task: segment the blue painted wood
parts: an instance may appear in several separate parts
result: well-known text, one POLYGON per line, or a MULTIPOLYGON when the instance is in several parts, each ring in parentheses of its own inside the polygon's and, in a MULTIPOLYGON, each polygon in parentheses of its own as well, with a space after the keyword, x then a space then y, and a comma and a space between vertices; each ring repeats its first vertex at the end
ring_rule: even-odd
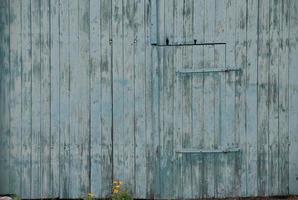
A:
POLYGON ((70 35, 70 28, 71 14, 73 10, 72 6, 70 5, 70 1, 58 1, 53 3, 53 8, 56 12, 53 13, 53 21, 52 19, 53 27, 53 36, 52 34, 54 48, 60 54, 56 55, 59 59, 58 62, 53 60, 55 64, 53 74, 57 76, 52 78, 53 89, 58 90, 58 108, 53 109, 59 109, 59 144, 59 160, 64 160, 64 162, 60 164, 60 177, 59 181, 60 195, 66 198, 70 198, 71 184, 71 167, 73 167, 70 162, 72 149, 70 149, 71 141, 74 137, 73 135, 70 135, 71 122, 70 118, 71 112, 70 90, 71 68, 74 68, 74 62, 76 63, 77 55, 72 55, 75 53, 75 49, 72 44, 78 42, 73 39, 73 35, 76 34, 74 31, 70 35), (58 81, 58 86, 57 84, 53 81, 58 81), (69 59, 72 57, 74 59, 69 59))
POLYGON ((10 51, 9 53, 10 35, 9 28, 10 24, 9 19, 10 21, 9 10, 9 1, 5 0, 6 1, 1 1, 0 6, 0 22, 1 26, 0 31, 0 42, 1 46, 0 51, 0 102, 0 132, 1 136, 0 143, 2 149, 0 153, 0 162, 2 163, 0 166, 0 176, 2 177, 0 181, 0 193, 9 193, 9 182, 10 160, 10 72, 9 57, 10 51))
POLYGON ((10 26, 11 33, 10 34, 10 74, 11 78, 10 91, 10 111, 11 115, 10 124, 10 135, 11 139, 10 150, 10 167, 9 192, 11 193, 15 193, 20 195, 22 186, 21 184, 22 170, 22 140, 21 117, 22 111, 21 102, 22 80, 21 76, 22 68, 22 58, 21 51, 22 45, 21 30, 21 9, 22 1, 10 1, 10 17, 11 21, 10 26))
MULTIPOLYGON (((36 198, 43 196, 43 193, 40 186, 44 184, 41 180, 43 169, 49 165, 46 160, 41 160, 42 156, 41 155, 45 148, 49 145, 49 141, 44 143, 41 141, 46 141, 49 129, 44 129, 44 133, 45 134, 41 135, 41 117, 43 117, 41 112, 41 108, 45 108, 47 107, 42 107, 41 102, 41 66, 45 63, 41 59, 41 46, 44 42, 44 38, 41 38, 41 2, 37 0, 38 1, 31 1, 31 30, 33 30, 31 36, 32 65, 32 93, 31 91, 32 99, 32 130, 31 132, 32 136, 31 165, 31 182, 30 184, 32 188, 31 197, 36 198)), ((46 179, 50 177, 47 175, 42 177, 46 179)))
POLYGON ((164 0, 160 1, 138 0, 83 0, 23 0, 2 0, 0 6, 1 11, 0 48, 1 61, 0 120, 0 131, 1 145, 7 147, 1 153, 1 159, 9 162, 0 162, 0 171, 3 175, 0 192, 16 193, 24 198, 44 197, 83 198, 91 191, 97 197, 109 197, 113 180, 120 179, 128 190, 137 198, 185 198, 250 196, 295 193, 297 168, 295 127, 296 105, 295 55, 296 7, 294 0, 277 1, 237 0, 164 0), (226 149, 233 149, 232 153, 220 153, 226 149), (156 40, 157 45, 151 45, 153 36, 156 40))
POLYGON ((289 58, 289 144, 290 142, 289 151, 289 193, 298 195, 298 183, 297 179, 298 169, 297 157, 298 151, 298 146, 294 144, 298 143, 298 134, 297 136, 298 125, 296 122, 298 115, 298 108, 297 104, 298 100, 298 81, 294 74, 298 74, 297 59, 298 57, 296 56, 298 52, 298 43, 297 45, 298 40, 296 32, 298 28, 297 20, 298 2, 296 1, 290 1, 290 13, 289 42, 290 47, 289 58))

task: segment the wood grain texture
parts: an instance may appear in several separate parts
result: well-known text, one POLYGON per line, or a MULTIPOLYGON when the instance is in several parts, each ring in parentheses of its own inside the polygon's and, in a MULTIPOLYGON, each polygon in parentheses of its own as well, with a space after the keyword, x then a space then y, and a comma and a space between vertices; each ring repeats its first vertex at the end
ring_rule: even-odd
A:
POLYGON ((1 136, 0 143, 2 149, 0 153, 0 159, 2 164, 0 166, 0 176, 2 177, 0 183, 0 193, 9 193, 9 179, 10 157, 10 62, 9 58, 10 50, 10 18, 9 14, 10 8, 10 2, 6 0, 5 1, 1 1, 0 6, 0 22, 1 26, 0 31, 0 74, 1 72, 0 79, 0 114, 1 112, 0 121, 0 132, 1 136))
MULTIPOLYGON (((59 0, 49 2, 50 17, 49 21, 50 35, 50 81, 50 131, 51 137, 50 142, 51 149, 50 153, 51 161, 50 167, 51 165, 51 178, 50 176, 51 182, 52 192, 51 196, 55 197, 62 196, 64 190, 63 189, 62 185, 64 182, 59 180, 65 180, 66 171, 62 172, 63 166, 68 163, 66 158, 66 162, 60 164, 60 159, 61 153, 64 149, 62 144, 62 140, 63 136, 60 133, 60 88, 60 68, 59 61, 60 63, 59 38, 59 27, 60 11, 59 0)), ((65 57, 68 58, 68 56, 65 57)))
POLYGON ((257 70, 258 68, 257 64, 258 60, 257 47, 258 38, 254 36, 258 34, 258 2, 253 0, 249 0, 247 3, 247 54, 246 77, 247 82, 246 85, 246 118, 247 150, 246 162, 247 172, 247 178, 246 182, 248 187, 247 186, 246 196, 257 196, 258 189, 257 180, 258 182, 257 165, 257 156, 258 158, 257 149, 257 126, 258 122, 257 111, 257 100, 258 96, 257 92, 258 76, 257 70))
MULTIPOLYGON (((53 60, 56 65, 52 73, 59 77, 53 77, 52 82, 53 89, 59 90, 57 95, 58 101, 58 105, 54 105, 59 108, 54 107, 59 113, 59 134, 60 138, 59 145, 59 161, 63 160, 63 163, 60 163, 60 177, 59 181, 60 195, 66 198, 70 198, 71 170, 71 165, 70 161, 71 157, 70 140, 73 139, 73 134, 72 137, 70 133, 71 113, 71 103, 70 96, 71 90, 70 85, 71 73, 71 69, 74 68, 74 62, 78 62, 76 61, 77 55, 73 55, 76 49, 73 47, 73 43, 77 44, 77 40, 74 40, 73 35, 77 33, 73 32, 70 34, 70 29, 71 13, 73 10, 72 6, 70 5, 70 1, 61 1, 53 2, 53 8, 56 11, 52 21, 53 25, 53 34, 52 36, 55 47, 59 54, 58 56, 59 60, 58 62, 53 60), (70 59, 72 55, 75 59, 70 59), (58 86, 57 84, 53 81, 58 81, 58 86), (55 88, 56 85, 59 88, 55 88)), ((56 94, 55 90, 53 94, 56 94)), ((56 52, 51 52, 54 54, 56 52)))
POLYGON ((15 193, 24 198, 84 198, 89 191, 99 198, 110 197, 113 180, 121 180, 135 198, 191 198, 284 195, 296 193, 297 183, 297 127, 296 123, 297 113, 297 47, 297 4, 294 0, 113 0, 1 0, 0 5, 0 72, 0 142, 2 146, 0 168, 1 178, 0 193, 15 193), (221 153, 221 149, 237 149, 237 151, 221 153))
POLYGON ((297 63, 298 63, 297 57, 298 49, 298 36, 297 38, 298 24, 297 12, 298 10, 298 1, 290 1, 290 13, 289 42, 290 47, 289 58, 289 140, 290 144, 289 151, 289 194, 298 194, 298 183, 297 179, 298 171, 297 157, 298 149, 296 144, 298 140, 297 133, 298 127, 296 121, 298 117, 298 108, 297 104, 298 100, 298 82, 296 76, 294 75, 298 73, 298 67, 297 63))
POLYGON ((32 32, 31 25, 31 1, 27 0, 22 1, 21 12, 21 20, 22 18, 21 27, 21 46, 21 54, 22 64, 21 62, 22 69, 21 82, 22 86, 21 95, 21 134, 22 142, 21 146, 22 150, 22 161, 21 190, 21 196, 24 198, 30 198, 32 192, 31 181, 32 173, 31 169, 32 165, 31 159, 32 159, 31 153, 32 153, 32 117, 32 71, 32 48, 31 39, 32 32))
MULTIPOLYGON (((42 196, 42 192, 39 187, 42 183, 41 178, 41 173, 42 169, 41 164, 47 167, 49 163, 41 161, 41 152, 46 148, 49 143, 49 140, 43 147, 42 143, 41 132, 41 84, 41 68, 42 64, 41 57, 41 43, 45 43, 41 39, 41 6, 41 2, 37 0, 38 1, 31 1, 31 29, 32 33, 31 34, 32 63, 32 94, 31 92, 32 100, 32 131, 31 164, 31 173, 32 178, 30 184, 32 188, 31 197, 36 198, 42 196)), ((45 136, 49 129, 45 129, 45 136)), ((45 178, 49 178, 49 176, 44 176, 45 178)))
POLYGON ((21 101, 22 81, 21 74, 22 70, 21 67, 22 57, 21 52, 22 42, 21 16, 21 12, 22 2, 16 0, 10 2, 10 17, 11 21, 10 28, 11 32, 10 37, 10 77, 11 81, 10 88, 10 110, 11 114, 10 121, 10 135, 11 139, 10 150, 10 155, 11 159, 10 166, 11 164, 10 170, 9 189, 10 193, 14 193, 21 194, 21 190, 22 186, 21 184, 22 170, 22 150, 21 146, 22 142, 21 115, 22 110, 21 105, 21 101))

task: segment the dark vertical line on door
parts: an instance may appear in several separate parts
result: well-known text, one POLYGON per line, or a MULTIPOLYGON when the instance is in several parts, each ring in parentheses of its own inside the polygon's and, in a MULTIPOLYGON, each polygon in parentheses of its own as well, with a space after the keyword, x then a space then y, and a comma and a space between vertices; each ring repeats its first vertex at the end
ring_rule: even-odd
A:
POLYGON ((110 41, 111 49, 110 47, 111 57, 110 55, 111 63, 111 67, 110 71, 111 75, 110 74, 111 82, 111 158, 110 158, 112 170, 111 179, 111 183, 113 183, 114 175, 114 141, 113 134, 114 126, 113 128, 114 120, 114 111, 113 104, 114 100, 113 91, 113 46, 112 39, 113 35, 112 32, 113 12, 113 0, 111 0, 110 3, 110 12, 111 18, 110 16, 109 31, 109 36, 111 43, 110 41))
MULTIPOLYGON (((245 90, 245 142, 245 155, 246 153, 245 160, 245 196, 247 196, 247 186, 248 182, 247 178, 248 174, 248 158, 247 154, 248 150, 247 139, 247 87, 245 90)), ((246 0, 246 32, 245 47, 246 51, 245 66, 245 84, 246 88, 248 84, 248 60, 247 56, 248 52, 248 14, 249 10, 248 9, 248 0, 246 0)), ((242 160, 242 157, 241 158, 242 160)))
POLYGON ((32 135, 32 99, 32 84, 33 70, 32 47, 32 7, 32 1, 30 0, 29 19, 30 20, 29 23, 30 44, 30 48, 29 55, 30 53, 30 58, 29 58, 31 62, 30 63, 31 72, 30 73, 30 146, 31 144, 30 153, 30 179, 29 177, 30 183, 30 198, 32 198, 32 147, 32 140, 33 142, 32 135))
POLYGON ((257 94, 256 92, 257 98, 257 106, 256 104, 257 110, 257 194, 259 194, 259 179, 258 181, 259 173, 259 155, 258 157, 259 151, 259 144, 258 140, 259 136, 259 117, 258 113, 259 113, 259 79, 259 31, 260 27, 259 23, 260 13, 260 1, 258 0, 257 5, 258 3, 257 10, 257 56, 256 60, 257 58, 256 64, 257 62, 257 94))
POLYGON ((89 115, 88 123, 89 129, 88 154, 89 154, 88 159, 88 192, 92 193, 91 188, 91 137, 92 139, 91 134, 92 134, 91 131, 91 78, 92 70, 91 54, 91 49, 90 32, 90 27, 91 23, 90 16, 91 11, 90 10, 90 0, 88 2, 89 22, 88 20, 89 30, 88 36, 89 44, 89 55, 88 64, 89 62, 88 79, 89 79, 88 81, 89 103, 88 108, 89 106, 89 111, 88 115, 89 115))

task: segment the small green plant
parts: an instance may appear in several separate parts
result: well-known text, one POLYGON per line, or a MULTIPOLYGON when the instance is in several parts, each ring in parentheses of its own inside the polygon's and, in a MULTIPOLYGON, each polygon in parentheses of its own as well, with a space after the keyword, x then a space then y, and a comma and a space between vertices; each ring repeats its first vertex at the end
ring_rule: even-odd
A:
POLYGON ((133 200, 132 196, 131 195, 128 191, 129 190, 124 190, 122 186, 122 182, 118 180, 113 182, 112 195, 112 200, 133 200))
POLYGON ((84 199, 87 200, 93 200, 94 198, 94 194, 90 192, 91 193, 88 193, 86 198, 84 199))
POLYGON ((10 197, 14 200, 21 200, 21 198, 15 194, 14 194, 10 197))

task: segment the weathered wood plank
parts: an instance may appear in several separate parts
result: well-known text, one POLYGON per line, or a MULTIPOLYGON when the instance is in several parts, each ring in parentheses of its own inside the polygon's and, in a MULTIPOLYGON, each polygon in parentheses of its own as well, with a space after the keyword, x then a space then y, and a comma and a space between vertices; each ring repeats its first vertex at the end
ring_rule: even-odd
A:
MULTIPOLYGON (((70 23, 73 19, 71 15, 74 11, 74 9, 68 0, 66 1, 61 1, 53 4, 56 13, 53 13, 55 18, 54 25, 56 25, 56 21, 58 17, 58 22, 59 27, 54 26, 54 32, 52 36, 52 42, 55 44, 54 48, 58 48, 59 56, 59 62, 55 64, 53 73, 57 74, 59 77, 52 77, 59 83, 58 88, 59 86, 59 108, 59 121, 60 143, 60 161, 63 160, 64 162, 60 163, 60 196, 64 198, 69 198, 71 189, 70 187, 74 187, 74 185, 70 186, 72 177, 71 174, 72 167, 75 167, 70 163, 71 155, 71 144, 74 137, 74 132, 71 133, 70 129, 71 127, 71 113, 70 96, 71 88, 70 84, 73 82, 71 78, 71 70, 77 62, 77 55, 74 55, 76 49, 74 45, 78 43, 74 36, 76 32, 71 32, 70 28, 71 24, 70 23), (59 44, 56 43, 58 39, 59 44), (60 34, 57 36, 56 34, 60 34)), ((55 88, 55 82, 54 85, 55 88)))
POLYGON ((32 95, 32 61, 31 38, 31 1, 27 0, 23 0, 21 8, 21 14, 22 22, 21 20, 22 38, 22 71, 22 107, 21 105, 22 113, 21 117, 22 121, 21 125, 22 141, 22 167, 21 190, 21 194, 22 198, 31 198, 32 187, 31 186, 31 179, 32 175, 31 168, 32 137, 31 133, 32 127, 32 95))
MULTIPOLYGON (((162 163, 164 162, 164 158, 162 158, 163 150, 162 142, 163 126, 163 104, 164 106, 163 97, 163 75, 164 53, 164 49, 155 48, 153 56, 153 59, 156 59, 156 69, 153 68, 155 75, 159 79, 154 83, 155 97, 154 101, 155 106, 154 111, 154 115, 158 116, 156 123, 154 124, 157 129, 157 136, 155 140, 156 150, 156 160, 155 164, 156 176, 155 192, 156 198, 162 198, 164 194, 162 190, 163 184, 163 178, 164 174, 162 174, 162 163)), ((166 44, 165 31, 165 8, 166 0, 161 0, 157 2, 157 44, 166 44)))
POLYGON ((112 19, 112 2, 108 0, 101 1, 101 11, 102 11, 100 16, 101 20, 101 61, 100 65, 101 81, 101 119, 101 130, 102 134, 101 139, 102 148, 101 146, 102 165, 101 170, 103 175, 102 180, 102 197, 106 197, 110 194, 113 175, 114 166, 112 162, 113 162, 112 135, 112 105, 113 101, 112 96, 112 66, 113 61, 111 60, 112 48, 110 43, 112 36, 111 29, 112 19))
MULTIPOLYGON (((41 183, 41 164, 42 164, 40 155, 42 150, 44 146, 41 145, 42 138, 41 131, 41 29, 40 31, 41 23, 41 2, 38 0, 34 0, 36 1, 31 1, 31 33, 30 38, 31 36, 32 59, 32 113, 30 117, 32 118, 32 133, 31 166, 31 170, 32 176, 30 184, 32 188, 31 198, 36 198, 41 197, 42 192, 41 183)), ((46 129, 42 132, 47 131, 46 129)))
POLYGON ((135 147, 135 123, 134 125, 135 112, 134 103, 135 105, 134 93, 134 89, 135 73, 133 52, 134 50, 133 43, 134 45, 134 27, 136 18, 135 14, 134 5, 134 0, 124 0, 123 3, 123 37, 126 39, 123 39, 123 48, 126 48, 123 52, 124 59, 123 64, 123 71, 124 69, 123 77, 123 81, 126 82, 122 85, 123 91, 123 103, 122 101, 124 107, 123 112, 124 119, 123 130, 123 135, 121 139, 123 143, 123 156, 121 159, 124 165, 122 170, 124 180, 123 180, 128 188, 128 190, 134 193, 134 191, 135 158, 134 145, 135 147))
POLYGON ((146 5, 147 8, 150 7, 150 10, 147 10, 150 12, 147 12, 148 16, 147 20, 148 19, 150 19, 149 24, 147 21, 147 26, 150 27, 150 32, 148 32, 148 33, 150 40, 150 44, 157 44, 157 36, 158 32, 157 25, 158 18, 157 3, 158 5, 157 0, 153 0, 149 1, 145 1, 149 3, 147 7, 146 5))
MULTIPOLYGON (((90 147, 90 95, 89 91, 90 85, 90 29, 90 0, 80 0, 79 3, 78 17, 79 43, 79 62, 78 77, 80 80, 79 88, 80 94, 78 105, 78 110, 77 117, 79 125, 78 134, 80 135, 78 136, 80 147, 79 153, 80 167, 79 180, 80 182, 79 193, 76 197, 84 198, 90 190, 90 161, 89 157, 90 147)), ((77 78, 73 80, 78 80, 77 78)))
POLYGON ((258 195, 265 196, 263 195, 268 195, 268 133, 268 85, 269 58, 269 51, 269 1, 259 1, 259 17, 258 21, 259 25, 258 36, 258 89, 258 126, 257 124, 258 130, 257 146, 258 154, 258 195))
MULTIPOLYGON (((203 81, 204 115, 204 148, 210 148, 210 149, 214 148, 215 125, 214 120, 215 122, 215 106, 214 108, 215 102, 215 92, 214 90, 215 82, 213 73, 203 74, 203 81)), ((204 38, 205 42, 213 42, 215 38, 214 39, 215 29, 215 0, 209 1, 205 1, 204 12, 205 13, 204 22, 205 29, 204 32, 204 38)), ((206 189, 203 193, 205 197, 214 197, 214 155, 210 154, 205 156, 206 162, 203 164, 205 168, 206 176, 206 182, 203 184, 207 184, 206 189)), ((209 66, 214 68, 214 45, 204 46, 204 65, 209 66)))
MULTIPOLYGON (((182 91, 182 134, 182 148, 189 148, 192 144, 193 133, 192 126, 192 76, 187 76, 182 79, 183 90, 182 91)), ((183 0, 183 42, 187 44, 187 41, 193 40, 193 25, 194 27, 193 20, 193 0, 183 0)), ((183 171, 182 170, 183 175, 182 181, 183 189, 182 194, 184 198, 191 198, 193 189, 192 185, 191 164, 191 155, 183 155, 182 159, 183 171)), ((193 68, 192 58, 193 52, 193 46, 187 47, 177 47, 182 48, 183 56, 182 64, 182 68, 193 68)))
POLYGON ((160 76, 159 71, 159 56, 158 49, 153 47, 152 50, 151 56, 152 64, 151 74, 152 80, 152 127, 152 133, 154 133, 153 138, 153 153, 154 157, 153 166, 153 177, 154 175, 153 184, 154 198, 159 198, 160 196, 160 170, 159 166, 160 158, 159 150, 160 152, 159 141, 159 136, 160 132, 159 125, 160 118, 159 111, 159 79, 158 77, 160 76))
POLYGON ((246 76, 246 117, 247 147, 246 164, 247 172, 247 186, 246 196, 256 196, 258 191, 257 177, 257 119, 257 76, 257 59, 255 58, 257 55, 257 40, 256 36, 258 32, 257 26, 258 22, 258 2, 253 0, 248 0, 247 3, 247 53, 246 76))
POLYGON ((281 14, 282 18, 281 33, 281 37, 280 52, 282 56, 280 60, 279 75, 279 112, 279 121, 278 125, 279 133, 279 185, 280 183, 279 192, 280 195, 287 195, 289 191, 289 84, 289 56, 289 12, 289 0, 282 1, 281 14))
POLYGON ((10 36, 10 22, 9 9, 10 3, 8 0, 0 1, 0 22, 1 26, 0 31, 0 74, 1 72, 0 79, 0 114, 1 112, 0 121, 0 144, 2 148, 0 154, 0 174, 1 178, 0 183, 0 194, 9 193, 9 181, 10 159, 10 62, 9 58, 10 36))
POLYGON ((145 28, 145 117, 146 139, 146 181, 147 179, 146 186, 146 198, 154 198, 154 166, 155 158, 154 141, 155 135, 158 132, 153 132, 153 91, 152 82, 153 84, 152 75, 152 63, 153 63, 151 58, 152 54, 152 48, 150 44, 151 31, 150 27, 151 19, 150 17, 151 9, 155 9, 149 3, 153 1, 144 1, 145 7, 144 14, 145 20, 144 18, 145 28))
POLYGON ((145 13, 145 0, 138 0, 134 2, 135 17, 134 40, 134 56, 135 80, 134 84, 135 112, 134 122, 135 140, 135 171, 134 175, 135 183, 134 188, 136 198, 146 198, 146 184, 147 180, 146 171, 146 153, 147 149, 146 144, 145 113, 145 74, 146 70, 145 65, 145 31, 145 25, 144 21, 145 13))
POLYGON ((10 91, 10 110, 11 114, 10 119, 10 136, 11 140, 10 149, 10 157, 11 163, 9 175, 9 192, 12 193, 21 194, 22 167, 22 150, 21 113, 22 109, 21 105, 22 87, 22 69, 21 67, 22 55, 21 51, 22 47, 22 37, 21 20, 22 18, 21 13, 22 1, 12 0, 10 3, 10 42, 10 74, 11 78, 10 91))
MULTIPOLYGON (((51 156, 51 177, 52 197, 65 197, 63 191, 65 191, 63 185, 64 182, 59 180, 66 180, 62 178, 67 175, 67 172, 62 170, 65 165, 69 163, 66 157, 62 157, 64 150, 65 150, 63 145, 61 145, 65 134, 60 134, 60 88, 60 75, 59 64, 60 60, 59 41, 59 21, 60 17, 59 2, 58 0, 49 0, 50 20, 50 69, 50 125, 51 137, 50 141, 51 151, 50 150, 51 156), (60 164, 60 158, 64 158, 64 162, 60 164)), ((66 54, 65 58, 69 58, 66 54)), ((66 166, 64 169, 68 169, 66 166)))
POLYGON ((268 195, 279 195, 279 170, 278 172, 279 166, 278 158, 279 154, 279 136, 278 132, 279 110, 279 99, 278 95, 279 91, 279 84, 278 80, 279 74, 279 59, 281 55, 279 51, 280 32, 281 22, 280 24, 281 8, 281 1, 270 1, 270 22, 269 26, 270 32, 270 56, 269 79, 269 92, 268 96, 269 100, 268 104, 269 108, 268 113, 269 113, 268 117, 269 129, 269 161, 269 188, 268 195))
MULTIPOLYGON (((81 104, 80 103, 81 95, 82 97, 81 89, 84 89, 81 84, 81 76, 80 61, 79 22, 80 15, 79 14, 79 0, 72 0, 68 2, 69 18, 69 34, 69 50, 70 54, 69 61, 70 59, 69 67, 69 75, 70 83, 69 88, 70 92, 69 96, 70 102, 70 111, 69 134, 69 171, 68 198, 73 198, 81 196, 81 185, 80 180, 81 174, 79 173, 81 169, 81 165, 82 157, 81 159, 82 147, 83 143, 81 140, 83 116, 81 117, 80 108, 81 104), (80 79, 80 82, 76 81, 80 79)), ((61 16, 60 19, 61 22, 61 16)))
MULTIPOLYGON (((182 93, 183 89, 181 77, 175 75, 174 86, 174 139, 173 143, 175 148, 182 148, 182 120, 182 93)), ((174 42, 182 43, 183 30, 183 26, 181 26, 183 23, 183 1, 179 0, 175 0, 174 3, 174 42)), ((175 153, 174 172, 175 176, 174 179, 175 187, 174 194, 175 198, 182 198, 183 190, 182 180, 183 176, 182 171, 182 155, 176 154, 175 153)), ((182 48, 176 48, 173 55, 174 59, 174 69, 176 70, 180 69, 182 65, 183 55, 182 48)))
POLYGON ((100 35, 101 31, 101 20, 100 16, 102 11, 100 7, 100 1, 94 0, 90 0, 90 94, 91 102, 90 109, 91 113, 90 118, 91 122, 90 133, 91 146, 90 147, 91 153, 90 157, 91 161, 90 171, 91 169, 91 180, 90 191, 97 197, 101 197, 103 175, 102 174, 101 168, 103 164, 101 157, 101 150, 102 146, 101 141, 102 136, 101 121, 102 114, 101 111, 101 98, 102 100, 101 91, 101 72, 100 68, 101 58, 101 39, 100 35))
POLYGON ((296 34, 298 31, 298 1, 290 1, 290 29, 290 36, 289 40, 290 44, 289 59, 289 139, 290 143, 289 152, 289 194, 298 194, 298 183, 297 179, 298 171, 298 161, 297 157, 298 151, 298 145, 296 145, 298 141, 298 134, 297 136, 298 129, 298 125, 297 121, 298 117, 298 108, 297 104, 298 100, 298 78, 297 80, 298 68, 297 64, 298 62, 298 35, 296 34))
MULTIPOLYGON (((203 111, 204 107, 203 102, 203 78, 202 74, 197 75, 192 78, 192 128, 193 132, 192 139, 192 148, 203 148, 203 141, 204 116, 203 111)), ((203 196, 203 180, 204 174, 202 173, 204 168, 203 167, 202 160, 204 156, 200 155, 191 155, 192 185, 193 188, 192 193, 192 198, 199 198, 203 196)), ((204 12, 198 12, 204 5, 204 0, 195 0, 193 6, 194 11, 193 16, 193 38, 199 43, 203 43, 204 41, 204 24, 204 12)), ((201 69, 204 65, 204 51, 203 46, 198 46, 193 48, 192 57, 193 66, 192 66, 194 70, 203 70, 201 69)))
MULTIPOLYGON (((161 121, 160 134, 160 176, 161 184, 160 182, 161 198, 170 198, 172 193, 173 175, 173 167, 172 163, 173 155, 173 142, 172 138, 173 130, 173 86, 172 88, 174 76, 173 69, 173 59, 172 55, 173 49, 168 49, 166 47, 159 49, 161 58, 159 68, 160 66, 160 117, 161 121)), ((164 36, 159 39, 163 42, 167 40, 173 41, 173 11, 174 1, 164 1, 164 11, 159 12, 165 16, 159 16, 160 20, 164 20, 161 24, 165 25, 163 29, 164 33, 158 32, 164 36)))
MULTIPOLYGON (((225 79, 226 83, 225 90, 225 106, 224 104, 225 109, 224 113, 225 119, 225 131, 224 129, 225 136, 222 137, 224 145, 228 147, 234 146, 235 142, 236 142, 235 121, 235 72, 230 72, 225 74, 225 79)), ((227 41, 226 50, 226 66, 235 66, 235 42, 236 34, 235 36, 236 26, 236 21, 235 17, 236 13, 236 0, 226 0, 226 31, 226 43, 227 41)), ((225 157, 226 163, 226 183, 225 196, 235 196, 236 192, 235 178, 236 178, 236 170, 235 162, 236 154, 230 154, 225 157)))
POLYGON ((235 196, 240 196, 246 194, 246 141, 245 119, 245 104, 246 106, 245 97, 245 81, 246 51, 246 16, 246 12, 247 6, 245 1, 236 1, 236 15, 235 13, 236 21, 235 27, 236 25, 235 52, 235 66, 238 66, 241 70, 235 72, 235 81, 236 86, 235 90, 235 138, 234 145, 240 146, 243 151, 235 155, 235 166, 236 170, 235 175, 235 196))
MULTIPOLYGON (((216 116, 216 120, 219 124, 214 127, 219 129, 216 131, 219 132, 215 136, 215 148, 222 148, 223 144, 223 137, 225 137, 225 117, 224 113, 225 105, 225 85, 226 87, 225 78, 225 73, 221 73, 215 78, 217 79, 215 87, 215 91, 219 89, 219 93, 215 103, 215 111, 218 112, 218 116, 216 116)), ((226 40, 225 35, 226 31, 227 31, 225 26, 226 22, 226 12, 225 5, 226 1, 216 0, 215 3, 215 32, 214 36, 216 41, 221 41, 221 42, 226 40)), ((220 198, 225 196, 225 162, 226 156, 221 154, 216 157, 215 164, 215 197, 220 198)), ((214 52, 215 55, 214 62, 216 69, 220 68, 220 66, 225 66, 226 50, 224 45, 215 45, 214 52)))
POLYGON ((123 63, 124 58, 123 35, 123 12, 124 14, 123 1, 117 0, 112 2, 112 36, 114 44, 118 44, 118 48, 112 48, 112 54, 117 56, 112 56, 113 70, 113 110, 117 111, 113 116, 113 180, 119 180, 123 181, 124 177, 123 172, 124 168, 122 160, 124 157, 123 146, 124 146, 122 138, 124 137, 124 129, 123 131, 124 123, 124 113, 123 94, 124 96, 123 89, 123 85, 127 83, 123 79, 124 74, 123 63))
POLYGON ((40 82, 41 100, 41 113, 40 126, 42 134, 40 138, 41 148, 40 156, 41 164, 41 193, 43 198, 50 197, 54 197, 52 193, 52 189, 51 164, 51 144, 50 121, 50 111, 51 107, 50 102, 50 45, 50 23, 49 25, 50 20, 49 16, 50 12, 49 4, 49 0, 45 1, 41 1, 40 10, 41 17, 40 22, 40 29, 41 33, 40 40, 41 38, 40 45, 40 68, 40 76, 41 84, 40 82))

